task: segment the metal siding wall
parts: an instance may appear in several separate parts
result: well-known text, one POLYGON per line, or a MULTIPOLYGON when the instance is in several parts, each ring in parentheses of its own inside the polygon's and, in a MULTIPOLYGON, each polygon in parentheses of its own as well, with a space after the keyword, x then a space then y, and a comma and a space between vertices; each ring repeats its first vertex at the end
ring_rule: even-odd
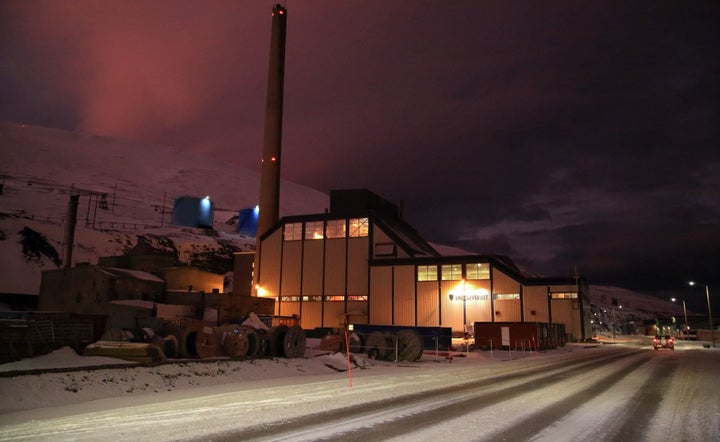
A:
POLYGON ((523 289, 525 322, 549 322, 548 301, 547 286, 524 286, 523 289), (530 314, 534 309, 535 315, 530 314))
POLYGON ((573 308, 574 305, 578 306, 579 300, 575 299, 557 299, 552 301, 552 315, 553 323, 561 323, 565 324, 565 330, 567 335, 570 335, 570 340, 577 340, 581 338, 581 332, 580 313, 579 308, 573 308))
POLYGON ((307 240, 304 246, 303 261, 302 295, 322 295, 323 269, 323 240, 307 240))
POLYGON ((466 310, 467 322, 469 324, 476 322, 492 322, 492 315, 490 297, 490 280, 468 280, 466 283, 476 289, 484 289, 487 296, 487 300, 472 300, 467 302, 466 310))
POLYGON ((348 295, 368 295, 368 237, 361 238, 349 238, 348 241, 348 295))
POLYGON ((347 301, 347 313, 355 313, 349 316, 349 322, 356 324, 368 324, 368 301, 347 301))
POLYGON ((301 318, 304 329, 311 329, 319 327, 322 327, 322 303, 317 301, 303 301, 302 306, 302 318, 301 318))
POLYGON ((418 326, 439 326, 438 297, 438 281, 423 281, 421 282, 417 282, 418 304, 418 326))
POLYGON ((414 265, 395 267, 394 284, 394 325, 400 325, 415 326, 415 311, 416 307, 415 302, 415 269, 414 265))
POLYGON ((510 294, 514 293, 516 294, 520 293, 520 283, 496 268, 492 268, 493 290, 493 294, 510 294))
POLYGON ((282 228, 277 231, 263 241, 260 267, 261 271, 259 278, 256 283, 263 287, 267 291, 270 296, 274 297, 278 296, 280 283, 279 279, 280 271, 279 265, 280 261, 282 246, 282 228))
POLYGON ((392 325, 391 308, 392 310, 391 295, 392 280, 391 275, 392 267, 371 267, 371 290, 369 296, 370 311, 369 314, 369 321, 371 324, 388 325, 392 325))
MULTIPOLYGON (((299 241, 286 241, 284 244, 282 259, 282 290, 281 294, 285 296, 296 296, 300 295, 302 243, 299 241)), ((264 262, 265 255, 264 251, 262 257, 264 262)))
MULTIPOLYGON (((502 299, 498 300, 494 300, 494 313, 496 322, 516 322, 521 321, 520 300, 513 300, 502 299)), ((520 283, 496 268, 492 268, 493 288, 493 294, 520 294, 520 283)))
POLYGON ((440 299, 442 310, 442 317, 441 326, 446 327, 451 327, 453 331, 460 331, 464 330, 462 301, 450 301, 449 296, 449 292, 454 291, 461 281, 441 281, 441 291, 442 295, 440 299))
POLYGON ((290 316, 294 314, 300 317, 301 324, 303 327, 305 326, 303 318, 301 317, 300 308, 300 302, 281 302, 279 308, 279 313, 278 310, 278 303, 276 303, 276 314, 284 316, 290 316))
POLYGON ((521 322, 520 299, 501 299, 499 300, 495 300, 495 311, 501 314, 496 313, 495 322, 521 322))
POLYGON ((343 323, 345 319, 344 315, 345 302, 326 302, 325 305, 324 310, 323 327, 339 327, 343 323))
POLYGON ((550 291, 555 293, 560 292, 577 293, 578 289, 578 288, 576 284, 563 284, 561 285, 550 285, 550 291))
POLYGON ((468 302, 467 311, 467 316, 468 324, 476 322, 492 322, 492 315, 491 302, 488 298, 488 300, 468 302))
MULTIPOLYGON (((560 323, 565 324, 565 330, 570 340, 578 340, 582 338, 582 324, 579 306, 580 299, 555 299, 551 301, 552 317, 553 323, 560 323)), ((550 291, 556 293, 560 292, 575 293, 579 292, 576 284, 563 284, 561 285, 550 285, 550 291)), ((589 300, 583 299, 584 306, 589 306, 589 300)))
POLYGON ((328 239, 326 243, 325 283, 325 294, 330 295, 345 295, 346 269, 346 254, 345 239, 328 239))

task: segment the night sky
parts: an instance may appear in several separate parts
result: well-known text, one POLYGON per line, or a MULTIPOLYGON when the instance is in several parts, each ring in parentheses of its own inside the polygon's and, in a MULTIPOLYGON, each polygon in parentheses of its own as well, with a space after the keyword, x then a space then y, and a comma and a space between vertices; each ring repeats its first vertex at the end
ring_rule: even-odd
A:
MULTIPOLYGON (((593 284, 608 284, 652 292, 660 290, 704 301, 704 291, 684 288, 690 278, 707 283, 720 300, 720 56, 720 2, 715 0, 641 1, 290 1, 285 3, 288 11, 282 177, 318 190, 367 188, 403 207, 405 218, 426 240, 483 254, 506 254, 529 271, 550 276, 572 276, 576 269, 593 284)), ((0 119, 178 146, 258 171, 262 145, 272 1, 2 1, 0 13, 0 119)))

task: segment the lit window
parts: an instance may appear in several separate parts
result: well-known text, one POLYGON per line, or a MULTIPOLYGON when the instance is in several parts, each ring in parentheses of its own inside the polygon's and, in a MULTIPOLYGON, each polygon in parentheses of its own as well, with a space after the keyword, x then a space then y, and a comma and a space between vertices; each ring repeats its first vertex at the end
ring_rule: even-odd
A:
POLYGON ((367 237, 369 232, 368 223, 368 218, 357 218, 349 220, 349 237, 367 237))
POLYGON ((326 234, 327 238, 344 238, 346 230, 346 220, 331 220, 327 221, 326 234))
POLYGON ((366 295, 350 295, 346 298, 348 298, 348 301, 367 301, 368 299, 366 295))
POLYGON ((437 265, 428 265, 426 266, 418 266, 418 272, 417 281, 437 281, 437 265))
POLYGON ((556 293, 551 293, 551 298, 554 299, 576 299, 578 298, 577 293, 571 292, 560 292, 556 293))
POLYGON ((493 299, 498 300, 511 300, 520 299, 520 295, 516 293, 512 294, 495 294, 493 295, 493 299))
POLYGON ((462 264, 452 264, 450 265, 441 265, 441 276, 442 280, 462 280, 462 264))
POLYGON ((302 239, 302 223, 292 223, 284 225, 284 241, 297 241, 302 239))
POLYGON ((481 280, 490 279, 490 271, 489 264, 485 263, 473 263, 471 264, 466 264, 466 279, 471 280, 481 280))
POLYGON ((323 234, 323 221, 316 221, 314 222, 307 222, 305 226, 305 239, 308 240, 319 239, 323 239, 324 235, 323 234))
POLYGON ((341 295, 334 295, 330 296, 325 296, 325 301, 336 302, 340 302, 345 300, 345 297, 341 295))

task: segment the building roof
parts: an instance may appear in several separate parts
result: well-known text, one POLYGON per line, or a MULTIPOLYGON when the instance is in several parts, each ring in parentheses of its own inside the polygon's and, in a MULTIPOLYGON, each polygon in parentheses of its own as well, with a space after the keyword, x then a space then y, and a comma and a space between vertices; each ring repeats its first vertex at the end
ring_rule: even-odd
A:
POLYGON ((164 284, 165 281, 159 277, 149 273, 141 271, 125 269, 113 267, 97 266, 99 270, 109 275, 119 277, 129 277, 135 279, 147 281, 152 282, 159 282, 164 284))
POLYGON ((263 236, 264 237, 273 232, 282 225, 286 223, 355 218, 368 218, 373 224, 378 226, 408 255, 412 257, 437 257, 441 255, 407 223, 402 219, 401 212, 398 207, 366 189, 353 189, 349 190, 337 190, 331 191, 331 210, 323 214, 301 215, 283 217, 280 221, 263 236))
POLYGON ((369 264, 380 266, 386 265, 409 264, 421 265, 480 262, 487 262, 525 285, 561 285, 580 284, 587 286, 585 279, 581 277, 546 277, 534 274, 518 267, 510 257, 503 255, 484 255, 458 250, 459 254, 451 255, 452 251, 441 248, 442 253, 421 237, 416 230, 402 219, 402 210, 367 189, 352 189, 348 190, 331 190, 331 210, 323 214, 301 215, 284 217, 271 229, 265 235, 269 234, 286 223, 326 220, 348 218, 367 218, 382 229, 410 258, 393 258, 371 259, 369 264))

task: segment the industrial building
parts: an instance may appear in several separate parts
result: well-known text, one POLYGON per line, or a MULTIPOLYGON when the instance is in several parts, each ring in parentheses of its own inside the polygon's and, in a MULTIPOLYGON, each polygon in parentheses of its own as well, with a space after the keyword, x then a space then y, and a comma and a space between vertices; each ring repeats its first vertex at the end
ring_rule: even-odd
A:
POLYGON ((275 315, 297 317, 304 329, 361 324, 421 327, 449 327, 454 333, 463 334, 473 329, 475 323, 504 324, 531 323, 561 325, 568 340, 589 339, 590 323, 588 288, 583 278, 539 278, 523 272, 507 257, 488 255, 443 256, 402 219, 398 207, 366 189, 331 191, 329 212, 319 214, 279 218, 279 196, 282 143, 282 121, 287 10, 279 4, 273 8, 259 204, 255 254, 251 263, 249 254, 235 254, 234 293, 275 299, 275 315))
MULTIPOLYGON (((257 240, 262 252, 256 266, 254 295, 275 299, 275 314, 283 316, 297 315, 303 328, 341 327, 345 324, 363 324, 452 327, 453 332, 460 333, 471 330, 474 323, 563 323, 568 340, 583 340, 590 337, 590 307, 587 282, 581 277, 551 278, 532 276, 518 268, 509 258, 495 255, 474 255, 443 256, 402 219, 398 207, 366 189, 331 191, 329 212, 319 214, 283 217, 257 240)), ((236 267, 236 274, 243 270, 236 267)))

